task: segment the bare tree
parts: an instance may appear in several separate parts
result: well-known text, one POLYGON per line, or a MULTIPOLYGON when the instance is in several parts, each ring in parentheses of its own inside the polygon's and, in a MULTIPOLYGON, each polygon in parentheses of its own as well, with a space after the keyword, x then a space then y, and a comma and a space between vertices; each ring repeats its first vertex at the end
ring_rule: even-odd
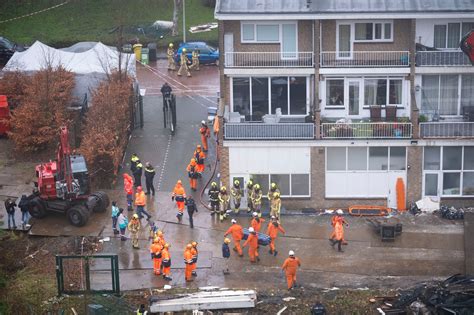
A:
POLYGON ((173 23, 171 35, 173 36, 177 36, 178 34, 178 21, 179 11, 182 6, 182 0, 174 0, 173 19, 172 21, 173 23))

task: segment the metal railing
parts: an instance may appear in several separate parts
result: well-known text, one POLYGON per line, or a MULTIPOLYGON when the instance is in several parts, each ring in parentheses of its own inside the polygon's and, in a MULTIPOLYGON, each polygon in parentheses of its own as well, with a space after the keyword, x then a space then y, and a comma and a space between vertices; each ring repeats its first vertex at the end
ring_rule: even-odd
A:
POLYGON ((314 67, 314 52, 225 52, 225 67, 232 68, 275 68, 298 67, 314 67))
POLYGON ((345 52, 328 51, 320 53, 320 63, 321 67, 404 67, 409 66, 409 51, 359 51, 345 52))
POLYGON ((224 126, 224 138, 227 140, 303 140, 314 139, 314 123, 278 123, 274 124, 266 123, 226 123, 224 126))
POLYGON ((474 122, 427 122, 425 123, 420 123, 420 136, 423 138, 470 138, 474 137, 474 122))
POLYGON ((324 139, 396 139, 406 139, 412 137, 412 123, 386 122, 378 122, 376 123, 321 123, 321 138, 324 139))
POLYGON ((459 50, 453 51, 417 51, 415 56, 417 66, 472 66, 467 56, 463 52, 459 50))

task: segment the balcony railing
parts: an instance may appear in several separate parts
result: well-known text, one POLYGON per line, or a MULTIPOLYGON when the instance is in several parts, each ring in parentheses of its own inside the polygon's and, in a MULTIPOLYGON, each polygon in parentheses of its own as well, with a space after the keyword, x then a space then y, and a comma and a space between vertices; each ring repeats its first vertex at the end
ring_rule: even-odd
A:
POLYGON ((224 138, 227 140, 305 140, 314 139, 314 123, 278 123, 274 124, 266 123, 226 123, 224 126, 224 138))
POLYGON ((420 136, 423 138, 474 138, 474 122, 427 122, 425 123, 420 123, 420 136))
POLYGON ((225 67, 232 68, 280 68, 303 67, 314 67, 314 56, 313 52, 225 52, 225 67))
POLYGON ((472 66, 467 56, 461 51, 416 51, 416 65, 419 66, 472 66))
POLYGON ((321 138, 324 139, 396 139, 407 139, 412 137, 412 123, 384 122, 379 122, 377 123, 321 123, 321 138))
POLYGON ((320 63, 321 67, 394 67, 405 67, 409 66, 409 51, 364 51, 342 52, 328 51, 330 52, 321 52, 320 57, 320 63))

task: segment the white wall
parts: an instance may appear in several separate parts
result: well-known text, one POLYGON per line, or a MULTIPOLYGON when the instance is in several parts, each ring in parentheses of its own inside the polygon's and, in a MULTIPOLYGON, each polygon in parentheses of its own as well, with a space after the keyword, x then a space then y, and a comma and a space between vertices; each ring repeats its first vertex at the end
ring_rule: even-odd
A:
POLYGON ((434 24, 440 24, 466 22, 474 22, 474 19, 453 20, 451 19, 416 19, 416 42, 426 46, 433 47, 434 45, 434 24))

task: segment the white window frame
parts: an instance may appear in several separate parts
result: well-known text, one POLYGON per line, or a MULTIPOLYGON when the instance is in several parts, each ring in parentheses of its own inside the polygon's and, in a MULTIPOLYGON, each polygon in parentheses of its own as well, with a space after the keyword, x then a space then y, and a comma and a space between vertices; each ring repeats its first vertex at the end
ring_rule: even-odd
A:
MULTIPOLYGON (((449 24, 459 24, 460 30, 460 36, 457 41, 460 42, 462 38, 464 36, 463 32, 462 34, 463 24, 467 23, 472 24, 470 23, 474 23, 474 21, 459 21, 451 20, 453 21, 448 21, 441 23, 435 23, 433 26, 433 33, 436 26, 444 26, 446 27, 446 31, 445 35, 446 35, 445 47, 443 48, 437 48, 435 49, 446 50, 460 50, 460 48, 459 47, 449 48, 447 47, 449 41, 448 37, 449 33, 449 24)), ((433 35, 433 40, 432 47, 435 47, 434 42, 435 40, 433 35)))
POLYGON ((370 109, 370 106, 375 104, 373 104, 369 105, 365 104, 365 88, 366 80, 381 80, 385 79, 386 81, 387 91, 385 105, 382 105, 383 108, 388 105, 389 106, 396 106, 398 110, 399 109, 403 109, 404 108, 403 103, 404 105, 404 78, 402 77, 389 77, 383 76, 381 77, 364 77, 363 80, 362 92, 363 98, 362 100, 363 104, 363 109, 370 109), (401 80, 402 84, 402 94, 401 99, 402 103, 400 104, 391 104, 389 103, 390 93, 390 80, 401 80))
POLYGON ((394 25, 393 20, 378 20, 374 21, 366 20, 364 21, 357 21, 353 22, 352 29, 353 27, 353 42, 358 43, 384 42, 393 42, 394 25), (373 38, 371 39, 357 40, 355 37, 356 33, 355 28, 356 28, 356 24, 367 24, 369 23, 373 24, 372 25, 372 34, 373 38), (381 32, 382 38, 380 39, 375 39, 375 25, 377 24, 381 24, 381 32), (385 24, 390 24, 390 38, 386 39, 385 37, 384 39, 385 31, 385 24))
MULTIPOLYGON (((462 115, 461 101, 462 99, 462 74, 457 74, 458 80, 458 90, 457 107, 456 114, 450 115, 439 115, 440 109, 440 96, 441 91, 440 87, 441 83, 441 76, 446 75, 454 75, 452 74, 427 74, 425 75, 433 76, 437 76, 438 78, 438 99, 436 111, 436 115, 437 114, 441 117, 461 117, 462 115)), ((421 78, 421 84, 422 90, 421 90, 423 93, 423 79, 424 75, 422 75, 421 78)), ((423 96, 421 96, 420 104, 420 108, 421 110, 421 105, 423 101, 423 96)), ((423 109, 421 111, 423 114, 423 109)))
MULTIPOLYGON (((271 175, 289 175, 289 187, 290 195, 282 195, 279 197, 284 198, 307 198, 311 197, 311 173, 287 173, 283 172, 279 173, 253 173, 248 175, 268 175, 268 187, 270 187, 271 183, 271 175), (308 175, 308 190, 309 194, 307 195, 293 195, 292 192, 292 176, 295 175, 302 175, 300 174, 308 175)), ((265 197, 268 192, 262 191, 263 197, 264 195, 265 197)))
MULTIPOLYGON (((260 44, 282 44, 282 24, 290 24, 295 25, 296 31, 296 46, 298 51, 298 21, 284 21, 286 22, 278 21, 241 21, 240 26, 241 43, 245 44, 249 43, 260 44), (257 25, 274 25, 278 26, 278 40, 263 41, 257 39, 257 25), (243 35, 243 25, 253 25, 253 40, 244 40, 243 35)), ((288 59, 294 59, 293 57, 288 59)))

